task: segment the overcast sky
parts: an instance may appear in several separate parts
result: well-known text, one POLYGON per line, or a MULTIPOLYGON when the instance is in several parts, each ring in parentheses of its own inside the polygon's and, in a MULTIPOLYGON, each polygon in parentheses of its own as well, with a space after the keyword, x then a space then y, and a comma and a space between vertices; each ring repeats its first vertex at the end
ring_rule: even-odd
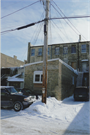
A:
MULTIPOLYGON (((26 25, 30 23, 36 22, 45 18, 45 8, 41 2, 37 0, 1 0, 1 31, 4 31, 14 29, 21 26, 26 25), (12 13, 27 6, 28 7, 15 13, 12 13), (28 6, 33 3, 35 3, 35 4, 28 6)), ((44 39, 43 28, 44 22, 43 22, 27 28, 26 29, 18 30, 1 34, 1 53, 3 53, 7 55, 13 57, 15 54, 17 57, 17 59, 22 60, 22 61, 27 59, 27 54, 28 42, 32 42, 30 43, 35 46, 38 45, 43 45, 44 43, 44 39)), ((62 43, 77 42, 78 42, 79 36, 81 33, 81 41, 90 41, 90 18, 80 18, 78 19, 69 19, 69 22, 66 18, 66 20, 53 20, 49 21, 49 37, 48 44, 62 43)), ((58 17, 58 18, 65 15, 65 16, 69 17, 70 16, 75 16, 79 15, 81 16, 90 15, 90 0, 51 0, 50 3, 51 3, 50 8, 49 17, 53 18, 54 17, 58 17)))

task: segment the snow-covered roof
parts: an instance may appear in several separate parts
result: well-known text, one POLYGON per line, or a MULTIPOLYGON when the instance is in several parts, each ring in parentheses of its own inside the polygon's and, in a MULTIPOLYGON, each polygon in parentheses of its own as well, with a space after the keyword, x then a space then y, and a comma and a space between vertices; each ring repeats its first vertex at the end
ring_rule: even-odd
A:
POLYGON ((12 82, 24 82, 24 79, 22 78, 10 78, 8 79, 7 80, 7 81, 12 82))
MULTIPOLYGON (((69 65, 60 59, 58 58, 54 59, 47 60, 49 61, 47 62, 51 61, 59 60, 59 62, 61 62, 63 64, 72 71, 76 74, 78 74, 77 70, 74 69, 69 65)), ((38 61, 40 62, 37 62, 26 64, 23 66, 26 67, 31 65, 43 63, 43 61, 38 61)))
POLYGON ((7 81, 12 82, 24 82, 24 78, 18 78, 16 77, 20 75, 21 74, 17 74, 11 77, 8 77, 7 81))
POLYGON ((80 61, 83 61, 81 62, 88 61, 88 59, 84 59, 80 61))

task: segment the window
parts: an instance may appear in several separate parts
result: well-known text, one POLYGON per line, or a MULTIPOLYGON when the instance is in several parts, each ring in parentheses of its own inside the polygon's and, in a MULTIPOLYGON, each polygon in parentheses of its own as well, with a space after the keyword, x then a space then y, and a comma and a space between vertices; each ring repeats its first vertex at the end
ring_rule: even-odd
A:
POLYGON ((82 53, 86 53, 86 45, 81 45, 81 51, 82 53))
POLYGON ((48 55, 50 55, 50 48, 48 48, 48 55))
POLYGON ((74 86, 74 75, 72 78, 72 83, 74 86))
POLYGON ((43 75, 41 75, 41 81, 43 81, 43 75))
POLYGON ((5 91, 6 93, 5 89, 1 89, 1 95, 5 95, 5 91))
POLYGON ((76 53, 76 47, 77 46, 73 45, 71 47, 71 53, 76 53))
POLYGON ((41 71, 34 71, 33 82, 34 83, 42 83, 43 76, 43 72, 41 71))
POLYGON ((31 49, 31 56, 34 56, 35 54, 35 49, 31 49))
POLYGON ((59 55, 59 47, 56 47, 55 50, 55 55, 59 55))
POLYGON ((39 48, 38 51, 38 56, 41 56, 42 54, 42 48, 39 48))
POLYGON ((39 81, 40 79, 40 75, 37 75, 36 73, 35 77, 35 81, 39 81))
POLYGON ((68 54, 68 47, 63 47, 63 54, 68 54))

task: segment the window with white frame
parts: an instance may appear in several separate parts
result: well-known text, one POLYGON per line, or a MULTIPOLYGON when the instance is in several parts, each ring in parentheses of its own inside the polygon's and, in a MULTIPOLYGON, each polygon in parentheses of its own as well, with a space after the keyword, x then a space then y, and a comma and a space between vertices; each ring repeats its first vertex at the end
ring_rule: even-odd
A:
POLYGON ((82 53, 86 53, 86 44, 82 45, 81 46, 81 51, 82 53))
POLYGON ((34 71, 33 79, 33 83, 42 83, 43 73, 43 71, 34 71))
POLYGON ((55 50, 55 55, 59 55, 60 48, 58 47, 56 47, 55 50))
POLYGON ((41 56, 42 54, 42 48, 39 48, 38 51, 38 56, 41 56))
POLYGON ((35 49, 31 49, 31 56, 34 56, 35 54, 35 49))

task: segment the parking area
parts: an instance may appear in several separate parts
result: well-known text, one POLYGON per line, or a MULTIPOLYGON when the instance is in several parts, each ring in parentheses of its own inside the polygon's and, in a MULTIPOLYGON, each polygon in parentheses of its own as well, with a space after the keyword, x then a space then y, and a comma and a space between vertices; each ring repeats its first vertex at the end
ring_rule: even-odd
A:
POLYGON ((62 101, 59 101, 54 98, 47 98, 47 103, 46 105, 41 102, 41 99, 36 100, 33 104, 26 109, 16 112, 13 109, 9 110, 5 109, 1 109, 1 131, 2 135, 21 135, 19 134, 26 135, 24 134, 31 135, 52 135, 56 134, 61 135, 59 134, 66 135, 82 135, 82 133, 85 135, 86 135, 90 134, 89 117, 89 108, 90 108, 89 104, 90 102, 88 101, 74 101, 73 96, 72 96, 68 98, 67 98, 62 101))

